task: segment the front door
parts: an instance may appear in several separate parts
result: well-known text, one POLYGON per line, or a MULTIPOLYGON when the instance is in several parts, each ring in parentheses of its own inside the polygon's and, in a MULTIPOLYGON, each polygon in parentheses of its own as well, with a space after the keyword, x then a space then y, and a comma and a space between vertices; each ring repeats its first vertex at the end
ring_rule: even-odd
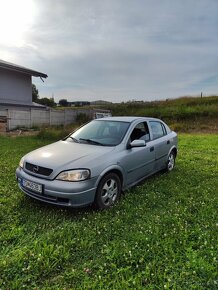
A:
POLYGON ((150 136, 147 124, 146 122, 141 122, 135 126, 131 133, 129 142, 136 140, 144 140, 146 143, 146 145, 142 147, 134 147, 126 150, 124 154, 124 158, 122 158, 121 165, 125 170, 126 174, 127 185, 133 184, 144 177, 150 174, 154 171, 155 152, 154 150, 153 141, 150 141, 150 136))

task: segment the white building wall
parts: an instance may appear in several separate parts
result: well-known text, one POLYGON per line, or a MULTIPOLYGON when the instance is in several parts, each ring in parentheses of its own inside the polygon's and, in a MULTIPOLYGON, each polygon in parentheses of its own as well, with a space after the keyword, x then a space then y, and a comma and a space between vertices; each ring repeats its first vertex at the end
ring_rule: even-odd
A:
POLYGON ((0 68, 0 103, 20 104, 23 105, 31 105, 32 103, 32 84, 31 77, 30 75, 26 75, 22 73, 11 71, 4 69, 0 68))
POLYGON ((0 109, 0 117, 7 117, 8 111, 9 110, 3 109, 5 110, 0 109))

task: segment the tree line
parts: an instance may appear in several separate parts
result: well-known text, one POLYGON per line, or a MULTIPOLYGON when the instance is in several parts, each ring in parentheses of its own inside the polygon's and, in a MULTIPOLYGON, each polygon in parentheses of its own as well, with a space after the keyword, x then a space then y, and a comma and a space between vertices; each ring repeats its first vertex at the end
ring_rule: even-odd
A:
MULTIPOLYGON (((57 105, 56 101, 55 103, 53 96, 52 98, 43 97, 45 98, 40 98, 39 95, 38 89, 37 89, 35 84, 32 84, 32 101, 39 104, 50 107, 56 107, 57 105)), ((65 107, 69 106, 69 102, 65 99, 60 99, 58 103, 59 105, 65 107)))

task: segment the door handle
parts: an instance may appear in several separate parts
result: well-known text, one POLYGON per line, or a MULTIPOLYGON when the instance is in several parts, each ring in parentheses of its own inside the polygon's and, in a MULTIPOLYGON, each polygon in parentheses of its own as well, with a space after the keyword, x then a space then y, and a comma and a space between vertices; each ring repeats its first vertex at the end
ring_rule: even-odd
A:
POLYGON ((170 144, 170 140, 169 141, 168 139, 167 144, 170 144))
POLYGON ((150 150, 150 152, 154 151, 154 147, 151 147, 150 150))

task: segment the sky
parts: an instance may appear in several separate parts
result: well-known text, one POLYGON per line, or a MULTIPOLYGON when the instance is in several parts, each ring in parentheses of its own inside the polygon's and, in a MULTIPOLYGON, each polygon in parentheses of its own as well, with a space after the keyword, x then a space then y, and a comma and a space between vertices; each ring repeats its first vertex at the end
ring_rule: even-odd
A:
POLYGON ((48 0, 0 0, 0 59, 42 72, 49 76, 44 83, 38 78, 33 78, 33 82, 39 90, 40 97, 54 97, 55 101, 65 98, 69 101, 87 101, 102 100, 116 102, 123 102, 131 100, 140 100, 147 101, 164 99, 190 95, 209 95, 218 93, 218 0, 212 0, 48 0))

